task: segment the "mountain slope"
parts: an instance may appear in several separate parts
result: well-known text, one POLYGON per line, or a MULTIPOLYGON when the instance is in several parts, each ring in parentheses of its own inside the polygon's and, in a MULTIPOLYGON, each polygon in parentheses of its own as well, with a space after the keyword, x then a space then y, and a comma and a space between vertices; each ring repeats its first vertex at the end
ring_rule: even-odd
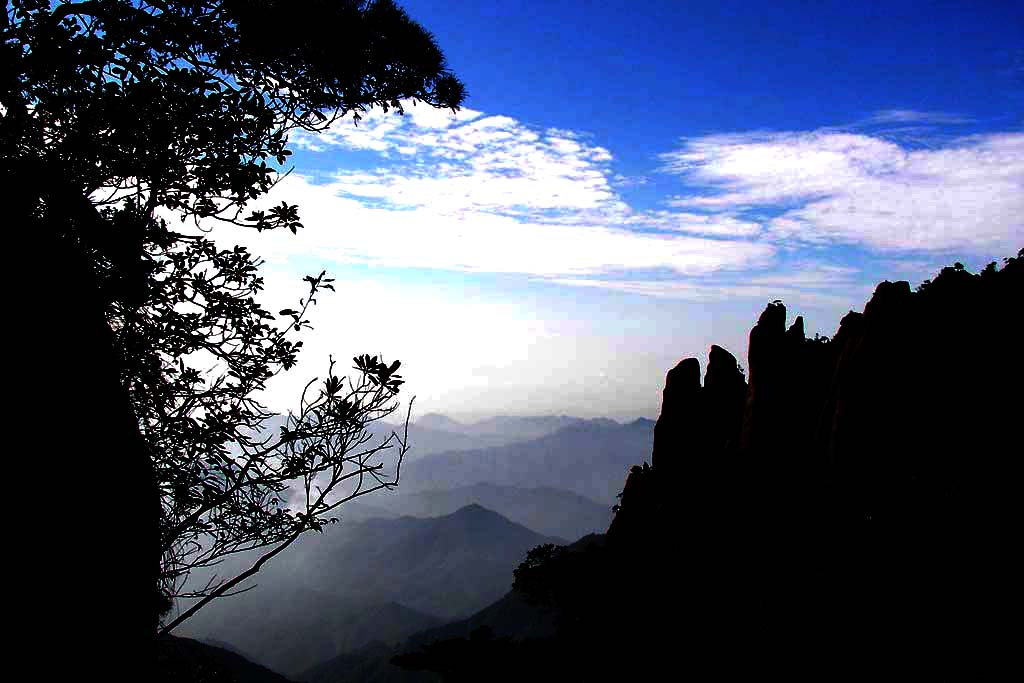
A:
MULTIPOLYGON (((378 683, 415 683, 421 681, 440 681, 439 677, 428 672, 407 670, 391 664, 391 657, 416 650, 435 642, 467 638, 478 629, 485 628, 498 638, 510 638, 517 642, 527 639, 548 639, 556 634, 556 612, 528 602, 519 591, 510 590, 498 600, 466 618, 415 633, 398 645, 390 648, 379 644, 326 661, 303 673, 300 679, 309 683, 352 683, 367 681, 378 683)), ((602 550, 605 545, 605 535, 591 534, 564 548, 567 552, 577 554, 602 550)), ((487 677, 494 680, 502 680, 499 672, 489 671, 487 677)), ((600 595, 594 594, 595 605, 603 604, 600 595)))
POLYGON ((447 515, 465 506, 476 503, 530 529, 542 534, 574 540, 587 534, 605 531, 611 521, 611 504, 601 504, 571 491, 548 487, 528 488, 500 485, 487 482, 445 490, 407 491, 401 486, 394 491, 381 493, 371 498, 373 504, 365 509, 361 500, 346 505, 345 512, 349 517, 355 515, 362 519, 396 517, 406 515, 418 517, 431 517, 447 515))
POLYGON ((164 636, 157 639, 155 673, 157 683, 177 683, 181 681, 219 683, 290 683, 289 679, 265 667, 256 664, 230 649, 219 647, 187 638, 164 636))
POLYGON ((427 424, 435 428, 480 437, 494 437, 501 436, 515 441, 532 439, 547 435, 567 427, 592 421, 587 419, 562 415, 558 416, 495 416, 471 423, 462 423, 438 414, 432 414, 417 421, 418 426, 428 420, 427 424))
MULTIPOLYGON (((409 425, 408 433, 410 449, 407 455, 408 460, 414 460, 433 453, 452 451, 459 451, 497 447, 517 441, 533 438, 533 434, 522 435, 510 434, 478 434, 456 431, 451 431, 431 426, 429 421, 425 426, 421 420, 409 425)), ((404 425, 397 425, 381 422, 369 425, 369 431, 379 439, 385 438, 393 432, 403 435, 404 425)))
POLYGON ((560 540, 543 536, 475 504, 443 517, 379 519, 329 528, 324 535, 306 539, 267 565, 256 577, 257 589, 207 606, 184 625, 181 633, 195 637, 215 638, 258 656, 261 663, 292 676, 317 663, 377 640, 392 643, 441 622, 434 614, 449 620, 470 614, 500 598, 509 589, 512 571, 534 546, 560 540))
POLYGON ((428 429, 450 432, 451 433, 464 433, 468 425, 439 413, 427 413, 415 420, 415 426, 428 429))
MULTIPOLYGON (((394 520, 371 520, 359 526, 347 546, 361 548, 360 562, 345 568, 344 581, 370 594, 389 595, 392 599, 420 610, 450 618, 473 612, 503 594, 510 582, 510 573, 530 548, 543 543, 560 541, 536 533, 474 503, 440 519, 405 517, 394 520)), ((318 561, 328 560, 334 555, 325 547, 309 565, 316 568, 311 580, 320 582, 330 576, 336 581, 342 576, 318 561)))
POLYGON ((508 486, 527 487, 544 486, 568 490, 602 503, 614 504, 630 465, 650 458, 654 423, 649 420, 642 419, 626 424, 620 424, 610 420, 590 420, 574 424, 537 439, 495 448, 433 454, 409 463, 402 471, 402 485, 417 491, 453 488, 486 482, 508 486))
MULTIPOLYGON (((593 422, 607 422, 602 419, 595 420, 566 416, 541 416, 531 417, 509 416, 496 416, 472 423, 462 423, 439 413, 429 413, 410 423, 408 434, 411 447, 407 458, 414 460, 433 453, 492 448, 543 437, 566 427, 593 422)), ((380 422, 370 425, 370 431, 380 437, 385 437, 393 431, 401 434, 405 426, 386 422, 380 422)))
POLYGON ((441 683, 442 679, 440 675, 435 673, 409 671, 393 665, 389 660, 401 651, 397 648, 377 642, 356 651, 344 654, 315 666, 299 675, 299 679, 305 683, 441 683))
POLYGON ((247 593, 214 603, 200 612, 180 629, 182 633, 198 637, 213 638, 241 651, 252 653, 254 661, 293 677, 311 664, 377 640, 395 642, 419 630, 440 624, 438 619, 395 603, 367 604, 316 590, 272 582, 247 593))

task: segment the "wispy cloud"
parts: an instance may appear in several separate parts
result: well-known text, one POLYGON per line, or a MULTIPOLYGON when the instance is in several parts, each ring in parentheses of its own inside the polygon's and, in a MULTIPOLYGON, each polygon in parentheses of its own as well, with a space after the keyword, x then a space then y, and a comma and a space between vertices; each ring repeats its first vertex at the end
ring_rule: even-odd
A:
POLYGON ((699 277, 664 280, 642 280, 587 278, 562 278, 557 281, 570 286, 609 289, 625 293, 706 303, 715 303, 747 299, 765 302, 780 299, 799 308, 821 308, 842 309, 856 306, 869 291, 869 286, 861 282, 860 271, 856 268, 812 261, 788 263, 784 270, 776 269, 758 274, 726 274, 713 277, 699 277))
POLYGON ((973 119, 955 114, 943 112, 925 112, 903 109, 888 109, 877 111, 862 123, 877 124, 951 124, 949 125, 972 123, 973 119))
POLYGON ((387 207, 403 209, 429 207, 435 211, 452 213, 481 212, 540 218, 574 217, 583 212, 599 212, 604 216, 620 215, 629 211, 612 188, 608 164, 613 158, 607 149, 591 144, 575 132, 556 129, 536 130, 506 116, 484 116, 474 112, 446 117, 411 113, 421 108, 408 107, 405 117, 375 113, 366 116, 358 127, 341 125, 317 139, 316 143, 399 154, 397 162, 368 172, 338 172, 332 180, 333 192, 350 197, 378 202, 387 207))
POLYGON ((771 262, 776 249, 772 245, 745 241, 728 241, 668 232, 643 232, 601 223, 575 225, 534 221, 482 210, 452 210, 451 205, 419 206, 411 210, 367 206, 346 194, 347 184, 315 184, 303 177, 289 177, 266 200, 272 202, 286 198, 301 205, 305 228, 299 241, 288 234, 258 236, 259 251, 273 260, 310 253, 338 262, 493 273, 518 273, 543 276, 596 274, 621 270, 667 269, 680 274, 702 274, 759 267, 771 262))
POLYGON ((302 150, 321 151, 336 147, 382 152, 401 151, 412 153, 416 146, 415 140, 432 131, 443 130, 457 123, 471 121, 480 117, 481 112, 466 108, 453 112, 422 105, 415 105, 410 102, 404 106, 404 114, 399 115, 395 110, 386 113, 380 109, 372 109, 365 113, 359 122, 349 119, 342 120, 328 130, 315 134, 298 131, 292 138, 291 143, 302 150))
POLYGON ((666 171, 680 175, 693 191, 670 200, 672 207, 768 215, 765 225, 769 237, 789 243, 852 243, 878 250, 1012 250, 1024 236, 1024 133, 987 134, 962 138, 942 148, 908 150, 889 140, 864 134, 828 131, 815 132, 748 133, 685 139, 680 148, 663 156, 666 171))

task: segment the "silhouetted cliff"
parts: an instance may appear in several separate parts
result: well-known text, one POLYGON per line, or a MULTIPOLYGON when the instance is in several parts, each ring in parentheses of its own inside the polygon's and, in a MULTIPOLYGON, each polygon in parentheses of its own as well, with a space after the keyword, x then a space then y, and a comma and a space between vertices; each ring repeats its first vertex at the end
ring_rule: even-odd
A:
MULTIPOLYGON (((703 388, 696 359, 686 359, 669 373, 650 469, 633 468, 608 540, 650 566, 671 566, 659 583, 674 586, 686 614, 733 644, 763 648, 773 657, 805 659, 811 653, 874 658, 887 653, 941 668, 965 663, 966 652, 998 654, 1009 640, 998 615, 1009 605, 1014 539, 1020 536, 1016 508, 1020 452, 1021 310, 1024 257, 1019 256, 973 276, 957 263, 913 292, 907 282, 881 282, 862 313, 848 313, 832 340, 805 338, 802 317, 786 328, 786 308, 778 301, 768 306, 750 333, 747 386, 728 352, 713 346, 703 388)), ((713 652, 722 640, 707 638, 713 652)))
MULTIPOLYGON (((1022 369, 1020 312, 1024 291, 1024 252, 974 276, 957 263, 912 292, 908 282, 881 282, 862 313, 849 312, 832 338, 807 338, 799 316, 788 329, 784 304, 770 303, 750 333, 747 383, 732 354, 713 346, 702 386, 698 360, 686 358, 668 373, 650 464, 632 467, 605 543, 582 552, 550 547, 536 549, 517 571, 515 589, 527 600, 558 615, 559 635, 542 647, 535 641, 489 641, 488 647, 508 650, 506 674, 544 679, 581 675, 629 678, 666 669, 719 678, 739 673, 785 672, 790 677, 835 679, 887 675, 974 679, 1001 673, 1000 665, 1014 652, 1010 621, 1018 612, 1019 478, 1022 369)), ((445 648, 426 649, 424 658, 399 661, 436 671, 445 648)), ((450 681, 472 673, 456 667, 445 670, 450 681)))

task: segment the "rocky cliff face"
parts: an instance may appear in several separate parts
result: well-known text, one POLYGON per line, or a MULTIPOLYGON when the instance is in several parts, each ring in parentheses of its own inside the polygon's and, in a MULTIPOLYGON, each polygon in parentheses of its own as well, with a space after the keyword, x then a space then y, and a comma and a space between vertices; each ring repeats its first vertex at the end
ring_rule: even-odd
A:
POLYGON ((685 359, 668 373, 651 462, 632 467, 605 542, 535 548, 516 571, 513 595, 554 621, 555 636, 517 640, 482 636, 434 644, 405 663, 471 681, 484 669, 492 680, 660 680, 668 675, 703 680, 760 679, 776 673, 787 680, 871 680, 881 678, 952 680, 1002 679, 1019 666, 1014 621, 1019 613, 1019 511, 1021 346, 1020 305, 1024 292, 1024 251, 999 270, 991 268, 976 276, 954 266, 914 293, 906 282, 881 283, 863 311, 847 314, 832 340, 806 338, 801 317, 789 324, 782 303, 769 304, 750 334, 748 383, 732 354, 713 346, 703 380, 697 359, 685 359))
POLYGON ((952 266, 914 293, 907 282, 881 282, 862 312, 848 314, 831 340, 806 338, 800 316, 787 329, 786 308, 778 301, 767 307, 750 334, 747 384, 732 354, 713 346, 702 386, 698 360, 686 358, 668 373, 650 468, 633 468, 608 535, 610 544, 658 569, 637 579, 661 586, 661 599, 692 616, 707 642, 764 646, 778 656, 810 650, 842 656, 899 652, 906 658, 931 657, 939 668, 966 651, 996 653, 1008 637, 997 616, 1007 608, 1019 567, 1010 548, 1019 536, 1020 402, 1024 251, 1000 270, 990 267, 978 276, 952 266))

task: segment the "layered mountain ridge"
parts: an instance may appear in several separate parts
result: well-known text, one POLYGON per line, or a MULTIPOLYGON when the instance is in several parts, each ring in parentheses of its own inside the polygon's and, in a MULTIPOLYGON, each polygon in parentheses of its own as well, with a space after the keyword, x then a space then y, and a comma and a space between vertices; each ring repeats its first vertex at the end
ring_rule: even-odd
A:
POLYGON ((430 454, 402 466, 402 486, 414 491, 461 487, 484 483, 495 483, 523 488, 548 487, 567 490, 600 503, 611 505, 621 490, 621 483, 632 464, 649 454, 654 423, 642 418, 623 425, 611 420, 580 420, 537 438, 492 448, 430 454))

